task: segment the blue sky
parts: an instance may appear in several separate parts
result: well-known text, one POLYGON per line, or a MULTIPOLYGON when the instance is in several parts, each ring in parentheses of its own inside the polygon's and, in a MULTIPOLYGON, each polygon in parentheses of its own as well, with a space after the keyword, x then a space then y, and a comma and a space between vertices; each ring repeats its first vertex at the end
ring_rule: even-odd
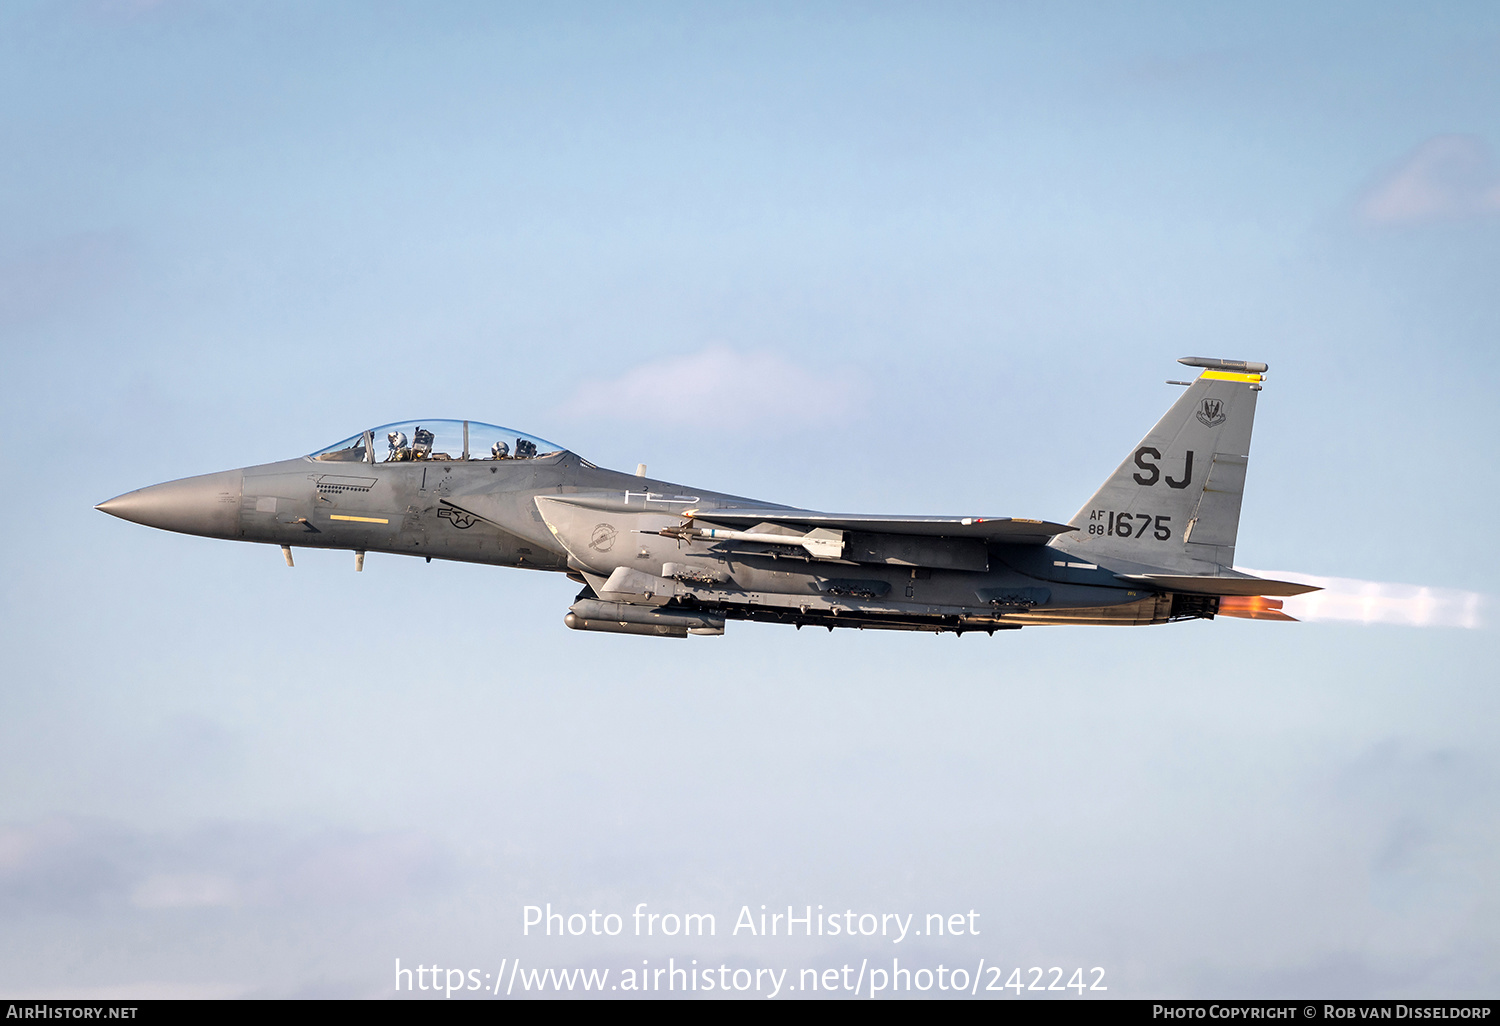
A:
POLYGON ((1114 996, 1494 995, 1499 961, 1495 628, 1220 621, 1135 630, 1035 629, 992 639, 788 631, 748 624, 686 643, 574 635, 559 623, 574 589, 544 576, 375 556, 357 578, 348 554, 306 553, 289 572, 275 550, 160 534, 96 514, 94 502, 157 481, 311 452, 366 426, 416 416, 470 417, 537 433, 602 464, 819 509, 1069 517, 1173 399, 1182 354, 1268 361, 1238 552, 1242 563, 1452 597, 1494 591, 1492 363, 1500 320, 1500 14, 1489 4, 1259 6, 1238 11, 1173 5, 243 5, 104 1, 7 6, 0 35, 0 391, 9 420, 0 740, 0 993, 388 995, 391 960, 489 966, 504 957, 604 966, 672 955, 795 967, 886 953, 857 945, 543 945, 519 935, 520 906, 706 908, 812 903, 891 911, 980 908, 994 933, 917 948, 913 959, 1107 967, 1114 996))

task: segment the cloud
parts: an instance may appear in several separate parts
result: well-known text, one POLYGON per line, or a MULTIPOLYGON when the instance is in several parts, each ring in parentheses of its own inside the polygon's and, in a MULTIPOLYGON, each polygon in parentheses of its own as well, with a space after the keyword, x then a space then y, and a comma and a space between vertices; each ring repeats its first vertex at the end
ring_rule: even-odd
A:
POLYGON ((130 903, 136 907, 146 909, 236 906, 243 903, 243 894, 236 881, 228 876, 203 873, 154 874, 137 885, 130 895, 130 903))
POLYGON ((1440 135, 1422 142, 1412 153, 1365 192, 1357 206, 1357 214, 1362 221, 1379 226, 1412 225, 1500 215, 1500 167, 1482 140, 1468 135, 1440 135))
POLYGON ((147 911, 188 909, 372 904, 427 891, 449 878, 449 860, 425 837, 403 833, 360 834, 334 831, 296 839, 279 831, 240 824, 201 829, 179 837, 132 830, 117 824, 56 816, 43 821, 0 826, 0 913, 72 913, 126 907, 147 911))
POLYGON ((75 912, 95 907, 127 884, 129 875, 128 866, 135 856, 133 838, 120 829, 106 824, 55 817, 23 825, 0 826, 0 912, 58 911, 75 912))
POLYGON ((769 431, 792 429, 846 417, 853 411, 861 382, 853 372, 824 372, 769 352, 742 353, 717 345, 695 354, 662 359, 639 365, 610 380, 583 382, 561 409, 568 416, 769 431))
POLYGON ((1485 627, 1488 596, 1477 592, 1355 579, 1316 576, 1292 571, 1273 571, 1236 568, 1256 576, 1315 585, 1324 590, 1285 599, 1283 611, 1300 620, 1317 622, 1334 621, 1426 627, 1450 627, 1476 629, 1485 627))
POLYGON ((68 984, 46 984, 17 987, 14 991, 0 990, 0 999, 16 999, 94 1001, 99 1002, 145 1000, 222 1000, 246 997, 248 988, 241 984, 152 981, 139 981, 107 986, 79 986, 68 984))

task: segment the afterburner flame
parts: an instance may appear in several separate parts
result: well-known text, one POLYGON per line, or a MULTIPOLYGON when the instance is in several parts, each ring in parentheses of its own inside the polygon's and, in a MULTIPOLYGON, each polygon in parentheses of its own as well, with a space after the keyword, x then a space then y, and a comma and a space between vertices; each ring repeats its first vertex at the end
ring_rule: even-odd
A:
POLYGON ((1296 621, 1295 617, 1290 616, 1283 612, 1283 599, 1260 596, 1225 596, 1220 599, 1217 615, 1262 620, 1296 621))
MULTIPOLYGON (((1389 624, 1422 627, 1449 627, 1479 629, 1485 626, 1488 596, 1478 592, 1405 584, 1319 576, 1287 571, 1267 571, 1235 568, 1253 575, 1316 585, 1323 590, 1282 600, 1286 618, 1314 622, 1339 621, 1369 624, 1389 624)), ((1225 611, 1226 600, 1221 600, 1220 614, 1234 616, 1247 614, 1225 611)))

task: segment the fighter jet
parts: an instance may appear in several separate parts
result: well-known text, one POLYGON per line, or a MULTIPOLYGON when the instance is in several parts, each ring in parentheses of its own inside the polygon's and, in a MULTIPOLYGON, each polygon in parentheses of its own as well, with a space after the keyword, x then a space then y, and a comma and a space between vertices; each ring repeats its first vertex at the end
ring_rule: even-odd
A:
POLYGON ((633 475, 598 467, 566 448, 512 429, 466 420, 421 420, 373 427, 303 457, 167 482, 118 496, 96 507, 120 519, 187 534, 279 545, 289 567, 296 547, 354 550, 356 571, 371 551, 557 572, 583 585, 563 620, 572 629, 664 637, 722 634, 731 619, 810 626, 989 634, 1035 624, 1139 625, 1224 616, 1286 620, 1280 598, 1317 589, 1302 584, 1258 578, 1232 569, 1257 397, 1268 368, 1264 363, 1189 357, 1178 362, 1201 370, 1185 391, 1068 523, 1015 517, 836 514, 774 504, 648 478, 644 464, 633 475))

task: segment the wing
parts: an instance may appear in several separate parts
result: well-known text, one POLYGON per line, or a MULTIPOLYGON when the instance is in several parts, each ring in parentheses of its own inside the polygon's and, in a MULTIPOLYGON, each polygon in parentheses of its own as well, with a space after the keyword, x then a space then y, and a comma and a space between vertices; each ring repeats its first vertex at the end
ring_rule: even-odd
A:
POLYGON ((974 540, 1025 545, 1042 545, 1058 534, 1078 530, 1071 526, 1039 520, 995 517, 889 516, 869 514, 837 514, 773 507, 760 508, 730 507, 715 509, 690 509, 683 514, 688 518, 731 527, 748 528, 766 524, 782 525, 795 529, 818 529, 974 540))
POLYGON ((1140 583, 1171 591, 1207 595, 1230 596, 1294 596, 1322 589, 1317 586, 1259 578, 1247 575, 1212 576, 1158 574, 1116 574, 1119 579, 1140 583))

